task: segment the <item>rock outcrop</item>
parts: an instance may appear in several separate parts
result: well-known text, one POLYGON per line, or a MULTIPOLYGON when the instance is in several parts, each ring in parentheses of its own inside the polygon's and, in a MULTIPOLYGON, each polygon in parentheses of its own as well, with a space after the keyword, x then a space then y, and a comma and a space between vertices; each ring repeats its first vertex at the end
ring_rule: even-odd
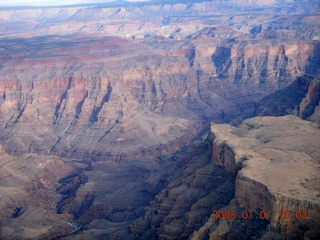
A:
POLYGON ((293 83, 289 86, 274 93, 262 99, 259 103, 256 108, 255 114, 259 116, 283 116, 289 114, 298 116, 303 119, 307 119, 320 124, 319 120, 319 116, 320 82, 319 75, 314 76, 310 75, 305 75, 300 77, 293 83))
POLYGON ((59 180, 66 176, 74 176, 82 172, 87 166, 86 164, 56 157, 32 154, 28 154, 21 156, 14 156, 6 154, 0 144, 0 187, 1 193, 0 200, 0 235, 1 239, 51 239, 64 236, 75 229, 66 222, 73 218, 72 214, 66 213, 58 214, 56 210, 57 204, 61 197, 56 191, 59 186, 59 180))
MULTIPOLYGON (((63 157, 104 161, 108 159, 118 162, 170 154, 189 142, 210 122, 229 122, 251 109, 264 97, 291 84, 297 77, 310 74, 310 70, 319 67, 319 24, 313 21, 312 11, 306 15, 277 16, 258 10, 259 14, 248 8, 246 17, 219 5, 221 15, 209 15, 218 11, 213 3, 161 5, 143 4, 139 7, 126 7, 118 9, 109 7, 6 9, 0 11, 3 20, 0 24, 2 32, 0 58, 1 67, 0 86, 0 141, 8 153, 21 154, 31 152, 45 154, 54 154, 63 157), (11 25, 21 21, 31 27, 18 30, 11 25), (97 32, 86 27, 98 23, 105 31, 97 32), (150 20, 156 11, 160 19, 150 20), (138 24, 136 32, 132 33, 132 24, 138 24), (145 29, 146 24, 152 31, 145 29), (7 31, 8 25, 13 32, 7 31), (190 13, 187 18, 184 11, 190 13)), ((307 112, 314 103, 307 100, 302 107, 307 112)), ((297 12, 297 6, 293 3, 288 9, 297 12)))
POLYGON ((212 209, 218 209, 227 204, 234 197, 234 175, 222 168, 216 167, 211 160, 212 148, 209 140, 206 142, 196 142, 192 144, 183 152, 174 156, 174 160, 178 162, 181 167, 174 172, 174 174, 168 177, 164 188, 151 202, 144 215, 135 221, 131 226, 131 234, 138 239, 188 239, 195 229, 200 228, 210 216, 212 209))
POLYGON ((227 125, 212 124, 211 131, 214 136, 214 148, 219 149, 213 156, 213 161, 234 173, 234 168, 229 166, 241 165, 236 174, 235 196, 230 205, 222 210, 237 211, 237 219, 232 219, 227 216, 219 221, 211 219, 197 232, 193 234, 193 239, 204 239, 205 235, 212 239, 223 239, 227 237, 246 236, 242 239, 252 238, 267 239, 273 238, 280 239, 290 239, 301 238, 316 239, 319 235, 319 220, 318 215, 320 211, 319 190, 319 155, 318 144, 320 140, 319 135, 319 130, 316 124, 301 119, 293 116, 283 117, 261 117, 246 120, 237 128, 227 125), (248 219, 243 215, 244 211, 254 213, 249 218, 251 227, 247 224, 248 219), (251 231, 254 225, 265 226, 251 231))
POLYGON ((245 1, 231 0, 226 4, 215 1, 195 1, 191 3, 160 4, 152 2, 134 4, 61 7, 0 8, 0 237, 6 239, 102 239, 209 239, 244 236, 257 239, 313 237, 317 235, 319 204, 319 172, 318 129, 310 123, 292 116, 280 118, 259 118, 248 120, 237 128, 226 125, 214 125, 207 138, 203 136, 212 121, 216 123, 239 122, 244 118, 258 114, 269 114, 269 107, 278 109, 270 114, 291 114, 317 122, 319 118, 319 99, 320 33, 319 2, 306 0, 304 6, 296 1, 245 1), (213 221, 211 212, 218 210, 236 210, 239 217, 243 211, 252 211, 252 219, 241 219, 213 221), (278 103, 279 95, 292 101, 288 104, 278 103), (259 219, 262 209, 269 218, 259 219), (265 9, 255 6, 268 5, 265 9), (250 2, 250 7, 242 7, 250 2))

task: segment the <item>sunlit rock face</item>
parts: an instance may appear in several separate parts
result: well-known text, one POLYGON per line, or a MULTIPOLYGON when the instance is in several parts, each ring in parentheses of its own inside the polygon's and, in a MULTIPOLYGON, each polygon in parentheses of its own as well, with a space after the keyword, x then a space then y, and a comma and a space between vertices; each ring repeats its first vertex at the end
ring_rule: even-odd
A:
MULTIPOLYGON (((0 232, 6 239, 42 238, 127 239, 187 239, 191 236, 195 238, 225 236, 229 231, 236 235, 242 231, 228 229, 226 225, 212 225, 214 231, 206 231, 212 210, 226 207, 243 208, 256 204, 257 208, 262 206, 258 200, 246 201, 247 189, 256 183, 237 173, 243 166, 234 160, 234 147, 225 144, 215 145, 212 133, 207 134, 210 122, 239 124, 245 118, 260 115, 283 115, 290 114, 319 123, 319 73, 320 59, 319 2, 306 0, 304 5, 290 1, 230 1, 226 4, 209 1, 191 3, 159 4, 152 3, 100 5, 91 6, 36 8, 1 8, 0 13, 0 162, 1 211, 0 232), (220 152, 226 154, 221 159, 220 152)), ((267 234, 269 226, 281 229, 270 233, 280 236, 281 232, 295 237, 294 229, 299 223, 289 225, 272 218, 271 222, 260 222, 251 229, 259 236, 267 234)), ((289 201, 280 188, 278 198, 262 184, 258 194, 266 196, 270 208, 279 209, 279 201, 292 209, 297 200, 289 201)), ((318 181, 311 178, 303 182, 305 188, 318 186, 318 181)), ((288 118, 295 123, 297 118, 288 118)), ((313 217, 307 225, 312 225, 313 217)))
POLYGON ((225 211, 236 211, 236 218, 227 217, 219 221, 212 216, 200 230, 194 233, 192 239, 215 239, 234 238, 239 235, 244 236, 250 233, 251 238, 268 239, 272 238, 283 239, 305 238, 316 239, 319 234, 319 225, 318 214, 320 210, 319 191, 319 155, 318 144, 320 140, 318 125, 294 116, 285 116, 283 117, 258 117, 246 120, 237 128, 226 124, 222 125, 216 124, 211 125, 211 134, 213 141, 213 149, 212 160, 230 172, 236 174, 235 197, 228 207, 221 209, 225 211), (243 212, 253 212, 247 217, 243 212))
MULTIPOLYGON (((274 20, 267 15, 265 23, 261 16, 252 15, 247 21, 237 14, 233 18, 222 16, 189 21, 197 25, 182 41, 183 31, 176 28, 185 22, 178 21, 167 26, 175 26, 168 38, 161 27, 155 28, 153 35, 147 35, 142 39, 118 37, 84 33, 65 36, 58 32, 49 32, 43 33, 34 29, 33 35, 37 33, 44 36, 23 37, 22 33, 8 34, 21 36, 1 39, 1 52, 0 111, 2 130, 0 134, 3 146, 7 151, 17 154, 32 152, 56 154, 64 157, 86 159, 101 161, 108 159, 119 162, 143 158, 147 155, 161 155, 174 152, 193 138, 209 121, 222 122, 231 122, 244 112, 255 107, 256 103, 265 96, 287 86, 310 69, 317 69, 319 65, 319 41, 313 39, 317 32, 310 32, 319 27, 312 22, 306 21, 281 30, 278 25, 279 17, 274 20), (244 21, 248 25, 246 29, 236 27, 244 21), (208 24, 219 20, 223 23, 208 24), (52 36, 42 35, 48 33, 57 34, 52 36), (301 28, 305 29, 303 34, 299 32, 301 28), (256 25, 256 20, 263 23, 256 25)), ((90 8, 88 11, 101 21, 102 16, 90 8)), ((25 10, 27 19, 36 17, 29 14, 30 10, 25 10)), ((70 18, 61 20, 62 24, 70 24, 70 18)), ((35 9, 33 14, 39 14, 41 9, 35 9)), ((198 9, 192 5, 196 14, 198 9)))

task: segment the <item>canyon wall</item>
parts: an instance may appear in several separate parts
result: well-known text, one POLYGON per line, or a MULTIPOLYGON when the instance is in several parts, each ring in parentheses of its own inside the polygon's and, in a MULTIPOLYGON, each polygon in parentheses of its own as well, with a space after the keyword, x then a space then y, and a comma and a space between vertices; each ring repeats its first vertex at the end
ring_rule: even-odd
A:
MULTIPOLYGON (((108 159, 118 162, 144 158, 148 155, 158 156, 172 153, 189 142, 210 122, 236 122, 247 111, 251 111, 262 98, 288 86, 305 73, 314 74, 310 69, 319 69, 320 61, 319 27, 316 16, 311 13, 317 9, 306 5, 305 11, 312 9, 307 15, 299 15, 300 11, 294 3, 288 5, 288 11, 296 14, 280 15, 268 11, 244 9, 245 15, 237 14, 237 9, 231 10, 215 3, 200 3, 161 5, 143 4, 138 6, 112 7, 79 7, 12 9, 1 9, 0 31, 2 35, 0 57, 1 68, 0 87, 0 141, 8 153, 21 154, 31 152, 45 154, 54 154, 63 157, 104 161, 108 159), (17 22, 23 27, 15 28, 17 22), (99 28, 90 28, 92 24, 99 28)), ((310 104, 306 103, 301 108, 309 109, 310 104)))
POLYGON ((300 77, 289 86, 263 98, 255 108, 255 114, 259 116, 281 116, 289 114, 295 115, 300 117, 300 118, 309 120, 315 122, 319 124, 319 105, 320 93, 319 74, 314 76, 306 75, 300 77))
POLYGON ((253 238, 266 239, 274 238, 281 239, 290 239, 301 238, 316 239, 319 234, 319 223, 318 215, 320 211, 319 190, 319 153, 317 145, 319 141, 319 135, 317 125, 293 116, 268 117, 248 119, 236 128, 229 125, 212 124, 211 131, 214 136, 213 149, 220 149, 212 156, 213 160, 233 173, 235 169, 229 167, 239 163, 241 166, 236 173, 235 196, 228 206, 219 210, 236 212, 236 218, 222 217, 215 220, 213 215, 204 226, 194 233, 192 239, 223 239, 227 237, 245 236, 253 238), (243 212, 252 212, 249 217, 243 212), (255 230, 253 225, 261 226, 255 230))
POLYGON ((210 141, 204 142, 197 141, 188 146, 187 150, 173 157, 181 166, 176 170, 172 176, 168 177, 164 189, 154 197, 144 215, 137 219, 130 227, 131 231, 131 235, 138 239, 188 239, 195 229, 200 228, 210 216, 212 209, 218 209, 228 204, 234 195, 234 175, 221 167, 216 167, 211 160, 212 148, 210 141))
POLYGON ((297 1, 230 1, 230 6, 211 1, 188 3, 164 4, 143 3, 121 6, 101 6, 0 8, 0 172, 1 204, 0 236, 6 239, 18 238, 111 239, 215 239, 236 238, 275 239, 313 238, 318 235, 319 223, 316 217, 319 212, 319 134, 316 126, 293 116, 279 118, 257 118, 245 121, 238 127, 213 124, 207 138, 205 134, 211 122, 237 124, 249 116, 290 114, 319 123, 319 87, 320 47, 319 2, 307 0, 303 6, 297 1), (213 210, 236 211, 238 219, 214 219, 213 210), (252 219, 241 219, 243 211, 252 211, 252 219), (261 212, 269 217, 261 219, 261 212))

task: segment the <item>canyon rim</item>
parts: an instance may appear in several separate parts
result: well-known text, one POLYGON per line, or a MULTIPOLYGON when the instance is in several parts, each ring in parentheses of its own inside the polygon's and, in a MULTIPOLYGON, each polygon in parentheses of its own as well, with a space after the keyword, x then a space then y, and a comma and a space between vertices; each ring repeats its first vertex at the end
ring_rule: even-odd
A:
POLYGON ((0 6, 0 239, 284 239, 318 239, 320 226, 320 137, 319 133, 320 115, 320 7, 318 1, 306 0, 297 1, 281 0, 259 1, 236 0, 216 1, 120 1, 58 6, 0 6))

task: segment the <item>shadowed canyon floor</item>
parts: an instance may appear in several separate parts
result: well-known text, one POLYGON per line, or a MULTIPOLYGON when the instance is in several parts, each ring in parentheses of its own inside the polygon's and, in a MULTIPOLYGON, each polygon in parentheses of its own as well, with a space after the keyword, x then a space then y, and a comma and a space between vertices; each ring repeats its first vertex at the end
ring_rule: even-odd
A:
POLYGON ((319 225, 319 145, 320 87, 319 83, 320 55, 320 10, 318 1, 303 1, 304 5, 290 1, 242 1, 230 0, 223 4, 217 1, 118 3, 57 7, 0 7, 0 238, 7 239, 238 239, 283 239, 317 238, 319 225), (253 219, 215 220, 212 211, 219 210, 241 212, 252 209, 253 219), (285 210, 295 213, 298 209, 308 211, 308 219, 281 219, 278 213, 285 210), (260 210, 270 211, 269 219, 259 219, 260 210), (243 120, 250 117, 271 115, 284 117, 266 117, 243 120), (222 123, 241 124, 236 128, 222 123))

